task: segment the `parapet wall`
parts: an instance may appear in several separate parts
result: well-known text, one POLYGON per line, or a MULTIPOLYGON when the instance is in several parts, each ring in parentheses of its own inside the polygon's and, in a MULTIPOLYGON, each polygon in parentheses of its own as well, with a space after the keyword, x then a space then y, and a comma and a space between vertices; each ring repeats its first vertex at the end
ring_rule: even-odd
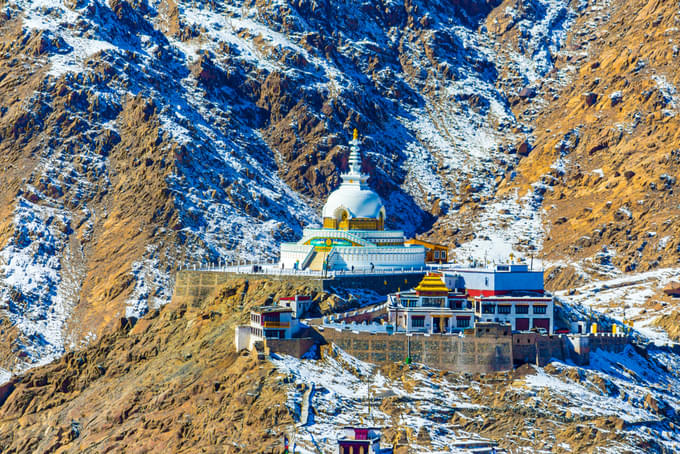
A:
POLYGON ((287 282, 297 285, 307 285, 319 291, 336 292, 358 289, 371 290, 381 295, 413 287, 423 278, 424 273, 375 274, 339 275, 332 278, 323 278, 318 276, 287 274, 239 273, 226 271, 182 270, 177 272, 173 297, 173 301, 179 301, 190 305, 196 304, 215 293, 222 286, 230 282, 243 279, 264 279, 287 282))
POLYGON ((327 342, 331 342, 358 359, 380 365, 404 361, 409 355, 413 362, 422 363, 430 367, 464 373, 487 373, 512 369, 512 336, 503 336, 463 337, 447 335, 427 335, 385 334, 354 332, 347 330, 326 329, 320 332, 327 342))
POLYGON ((386 303, 377 308, 365 309, 359 309, 339 314, 334 314, 333 316, 335 321, 341 321, 344 323, 351 323, 353 322, 359 324, 363 322, 369 323, 376 319, 386 315, 388 312, 386 303))
POLYGON ((621 334, 597 333, 599 334, 592 334, 587 336, 591 353, 598 349, 613 352, 621 352, 629 342, 628 336, 621 334))
POLYGON ((508 370, 526 363, 544 366, 552 360, 571 360, 578 364, 585 365, 589 364, 591 348, 617 352, 622 351, 629 342, 630 338, 624 335, 610 335, 597 334, 572 336, 556 335, 546 336, 535 333, 517 333, 510 335, 503 335, 501 330, 492 333, 465 337, 446 335, 407 334, 401 333, 392 334, 363 332, 346 329, 327 328, 319 331, 319 335, 328 343, 333 343, 358 359, 380 365, 403 361, 410 356, 411 361, 421 363, 434 368, 462 373, 488 373, 508 370))
POLYGON ((628 336, 621 334, 611 334, 605 333, 601 334, 571 335, 541 335, 537 333, 514 333, 513 338, 513 362, 515 367, 527 363, 543 366, 549 363, 551 359, 564 360, 568 359, 579 365, 588 365, 590 361, 590 352, 598 349, 614 352, 621 352, 630 341, 628 336))

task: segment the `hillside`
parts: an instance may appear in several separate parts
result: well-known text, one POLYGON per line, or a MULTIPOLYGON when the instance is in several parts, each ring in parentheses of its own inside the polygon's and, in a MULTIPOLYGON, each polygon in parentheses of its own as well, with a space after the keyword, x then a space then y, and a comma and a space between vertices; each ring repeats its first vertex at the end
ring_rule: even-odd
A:
POLYGON ((261 446, 261 452, 271 452, 270 448, 280 441, 278 434, 284 425, 293 423, 286 405, 285 385, 272 366, 235 353, 233 346, 234 324, 247 320, 249 308, 293 290, 284 285, 252 281, 224 289, 204 304, 194 307, 171 305, 149 313, 132 327, 127 319, 120 319, 118 329, 103 336, 86 349, 68 353, 52 364, 34 369, 5 385, 3 395, 12 390, 0 408, 0 444, 5 452, 145 452, 164 450, 194 452, 219 446, 233 446, 236 452, 251 452, 246 446, 261 446))
POLYGON ((455 258, 503 260, 511 254, 539 258, 554 267, 548 275, 551 288, 562 289, 598 278, 673 266, 679 255, 674 227, 677 132, 677 12, 671 4, 630 0, 577 2, 550 0, 488 2, 476 1, 337 2, 310 0, 212 2, 161 0, 0 0, 0 202, 0 321, 1 369, 15 372, 46 363, 105 334, 124 316, 139 316, 170 301, 174 269, 187 264, 276 257, 279 242, 296 238, 303 226, 318 223, 320 206, 346 166, 350 131, 358 127, 369 181, 387 204, 388 226, 453 245, 455 258))
POLYGON ((467 376, 396 364, 381 369, 353 359, 337 349, 325 349, 323 361, 279 357, 261 362, 233 351, 233 326, 248 319, 248 309, 273 297, 308 289, 255 280, 225 286, 201 303, 188 307, 173 303, 146 315, 132 327, 127 319, 121 321, 118 329, 92 342, 86 349, 66 354, 52 364, 35 368, 18 376, 0 390, 0 444, 5 452, 230 452, 280 453, 283 433, 296 442, 298 453, 330 452, 341 425, 360 421, 385 426, 384 441, 388 443, 406 442, 414 452, 440 452, 454 442, 478 437, 496 441, 510 452, 549 450, 553 452, 672 452, 679 449, 680 402, 677 354, 655 349, 637 350, 631 347, 619 354, 594 352, 590 368, 557 363, 538 369, 525 366, 509 373, 467 376), (305 390, 312 388, 309 424, 301 424, 300 416, 305 390), (367 394, 370 385, 372 409, 369 417, 367 394))
MULTIPOLYGON (((676 88, 680 82, 678 71, 680 32, 680 16, 675 5, 659 1, 634 1, 610 2, 601 12, 596 30, 585 27, 568 41, 567 46, 576 57, 557 58, 556 68, 568 71, 570 82, 553 95, 540 85, 537 89, 546 104, 536 115, 531 154, 519 164, 515 179, 505 178, 501 192, 530 188, 541 194, 546 212, 543 252, 550 260, 592 275, 607 275, 608 271, 637 272, 677 266, 679 255, 677 220, 680 213, 677 185, 680 136, 680 100, 676 88)), ((569 284, 567 279, 559 284, 563 287, 569 284)))
POLYGON ((142 314, 170 300, 173 270, 183 264, 273 257, 278 242, 298 236, 302 226, 318 222, 318 209, 346 165, 349 132, 355 127, 361 131, 365 170, 371 174, 370 183, 386 201, 390 225, 411 233, 428 231, 439 216, 452 218, 461 207, 492 200, 497 177, 517 163, 516 144, 530 127, 517 122, 507 96, 524 83, 522 78, 502 78, 501 67, 531 66, 536 77, 546 73, 571 21, 568 5, 547 2, 516 17, 538 49, 501 55, 479 26, 496 5, 485 2, 372 2, 360 6, 342 2, 190 2, 17 0, 0 2, 0 141, 3 224, 1 228, 3 344, 9 351, 1 366, 11 371, 46 362, 105 333, 121 316, 142 314), (527 27, 534 20, 546 25, 536 29, 527 27))

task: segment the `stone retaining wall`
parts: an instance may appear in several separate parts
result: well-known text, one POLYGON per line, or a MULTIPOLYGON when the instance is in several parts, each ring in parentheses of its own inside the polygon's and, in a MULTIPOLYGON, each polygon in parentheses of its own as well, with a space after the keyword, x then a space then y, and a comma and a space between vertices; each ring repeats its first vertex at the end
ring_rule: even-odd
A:
POLYGON ((588 365, 591 351, 598 349, 614 352, 621 352, 630 340, 626 335, 603 334, 571 335, 541 335, 537 333, 514 333, 513 338, 513 362, 515 367, 527 363, 543 366, 549 363, 551 359, 564 360, 570 359, 575 363, 581 365, 588 365))
POLYGON ((393 274, 377 274, 373 275, 369 274, 363 275, 342 275, 336 276, 332 279, 325 279, 323 283, 323 290, 331 292, 338 292, 343 290, 360 289, 364 289, 371 290, 381 295, 385 295, 399 291, 409 289, 415 287, 424 277, 426 273, 397 273, 393 274))
POLYGON ((404 361, 410 354, 411 360, 435 368, 465 373, 486 373, 512 369, 512 336, 503 336, 463 337, 447 335, 408 335, 401 333, 391 335, 356 332, 347 330, 326 329, 320 332, 327 342, 331 342, 358 359, 380 365, 404 361))
POLYGON ((217 271, 207 271, 183 270, 177 272, 173 296, 173 302, 176 301, 190 305, 195 305, 213 295, 222 287, 228 283, 244 279, 267 279, 273 281, 279 281, 288 282, 301 285, 308 285, 315 288, 319 291, 323 290, 323 283, 322 279, 308 276, 280 275, 249 274, 217 271))
POLYGON ((306 338, 280 339, 266 339, 265 341, 266 353, 277 353, 286 354, 300 359, 305 353, 307 353, 312 346, 317 343, 317 340, 313 338, 308 337, 306 338))
POLYGON ((391 334, 362 332, 345 329, 326 328, 317 332, 328 343, 333 343, 358 359, 380 365, 404 361, 409 355, 413 361, 435 368, 463 373, 486 373, 509 370, 526 363, 544 366, 553 359, 564 361, 568 359, 578 364, 588 365, 591 349, 601 349, 614 352, 622 351, 629 342, 629 337, 622 335, 604 335, 600 334, 572 336, 556 335, 545 336, 537 333, 519 333, 504 335, 502 330, 492 330, 489 334, 481 333, 481 329, 476 331, 475 335, 457 336, 395 333, 391 334), (581 347, 575 349, 574 344, 581 347))
POLYGON ((310 286, 318 291, 337 292, 355 289, 371 290, 381 295, 413 287, 423 278, 424 273, 409 273, 365 275, 343 275, 325 279, 317 276, 264 274, 260 273, 241 273, 217 271, 183 270, 177 272, 173 297, 173 301, 178 301, 191 305, 196 304, 214 294, 221 287, 230 282, 245 279, 267 279, 273 281, 289 282, 295 285, 306 285, 310 286))

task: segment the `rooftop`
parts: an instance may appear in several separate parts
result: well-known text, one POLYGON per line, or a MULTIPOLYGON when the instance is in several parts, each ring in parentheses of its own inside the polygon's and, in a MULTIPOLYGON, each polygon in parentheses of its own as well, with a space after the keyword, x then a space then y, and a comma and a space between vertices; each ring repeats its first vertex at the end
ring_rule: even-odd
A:
POLYGON ((275 305, 269 305, 265 306, 261 306, 254 308, 253 312, 262 313, 271 313, 280 312, 278 313, 287 312, 292 312, 292 309, 291 309, 287 307, 275 305))
POLYGON ((474 266, 454 263, 448 263, 440 265, 432 265, 431 267, 436 268, 440 271, 445 272, 449 271, 491 273, 502 273, 527 272, 542 273, 544 270, 534 269, 530 269, 529 265, 525 263, 510 263, 490 264, 474 266))
POLYGON ((416 291, 421 292, 444 292, 448 293, 449 290, 444 283, 440 274, 430 274, 429 272, 415 288, 416 291))

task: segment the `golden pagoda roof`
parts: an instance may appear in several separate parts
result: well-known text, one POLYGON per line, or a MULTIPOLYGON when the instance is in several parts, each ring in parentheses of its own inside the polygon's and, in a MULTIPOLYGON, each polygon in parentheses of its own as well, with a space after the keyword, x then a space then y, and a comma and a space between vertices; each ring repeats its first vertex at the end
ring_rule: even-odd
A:
POLYGON ((449 292, 449 290, 444 283, 441 275, 437 274, 427 274, 422 280, 415 288, 416 291, 421 292, 449 292))

